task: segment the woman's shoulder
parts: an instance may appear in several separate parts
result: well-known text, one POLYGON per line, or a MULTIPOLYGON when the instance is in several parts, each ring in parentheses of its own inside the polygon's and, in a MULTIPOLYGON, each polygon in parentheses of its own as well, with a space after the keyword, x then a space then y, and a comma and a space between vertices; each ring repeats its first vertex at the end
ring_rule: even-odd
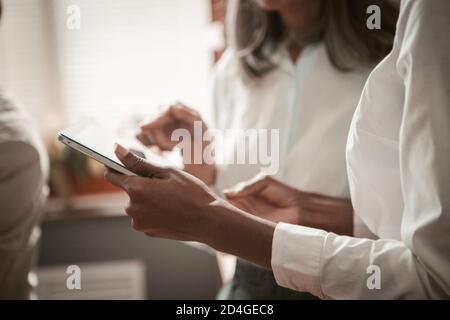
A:
POLYGON ((25 142, 29 141, 30 132, 27 128, 30 121, 29 117, 25 113, 9 100, 0 95, 0 143, 15 141, 21 142, 25 142))
POLYGON ((32 120, 28 114, 19 108, 9 100, 0 95, 0 147, 15 150, 15 155, 19 154, 24 158, 34 159, 36 156, 40 159, 40 163, 44 172, 47 168, 47 158, 45 154, 45 150, 36 128, 32 120))

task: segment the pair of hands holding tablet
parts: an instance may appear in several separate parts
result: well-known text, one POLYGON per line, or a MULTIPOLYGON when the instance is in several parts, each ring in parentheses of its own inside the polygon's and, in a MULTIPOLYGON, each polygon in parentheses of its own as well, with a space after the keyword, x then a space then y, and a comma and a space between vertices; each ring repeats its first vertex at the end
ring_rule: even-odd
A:
MULTIPOLYGON (((269 177, 257 177, 251 181, 241 183, 235 188, 226 192, 227 201, 215 195, 206 185, 214 183, 215 165, 202 164, 186 166, 184 171, 172 168, 158 167, 137 156, 122 146, 116 145, 115 150, 116 156, 128 170, 134 172, 136 176, 122 175, 110 170, 105 175, 108 180, 128 193, 131 201, 125 211, 132 219, 132 227, 151 236, 171 239, 203 242, 219 250, 237 255, 270 268, 270 257, 272 237, 276 222, 285 222, 319 228, 341 234, 352 235, 353 219, 351 201, 344 199, 340 199, 299 191, 269 177), (252 244, 257 242, 262 250, 256 250, 252 244)), ((178 127, 193 131, 193 121, 202 121, 198 113, 180 104, 171 107, 157 119, 141 127, 138 137, 146 146, 156 146, 163 150, 172 150, 176 145, 170 141, 171 132, 178 127)))

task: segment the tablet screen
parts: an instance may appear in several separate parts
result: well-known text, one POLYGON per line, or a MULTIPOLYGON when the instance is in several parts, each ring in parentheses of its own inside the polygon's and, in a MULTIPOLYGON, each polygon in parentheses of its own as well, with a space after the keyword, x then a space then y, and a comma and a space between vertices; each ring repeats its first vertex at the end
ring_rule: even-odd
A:
POLYGON ((169 158, 159 155, 154 152, 148 150, 143 146, 134 138, 128 137, 120 137, 112 130, 95 123, 89 123, 85 124, 81 124, 62 131, 61 134, 96 153, 122 166, 123 166, 120 161, 116 156, 114 152, 114 146, 117 142, 135 153, 151 162, 152 164, 165 167, 177 167, 177 164, 169 158))
POLYGON ((96 124, 83 124, 68 129, 63 131, 62 134, 69 138, 99 154, 119 164, 121 163, 114 153, 114 144, 119 143, 127 147, 129 145, 123 140, 116 136, 113 131, 96 124))

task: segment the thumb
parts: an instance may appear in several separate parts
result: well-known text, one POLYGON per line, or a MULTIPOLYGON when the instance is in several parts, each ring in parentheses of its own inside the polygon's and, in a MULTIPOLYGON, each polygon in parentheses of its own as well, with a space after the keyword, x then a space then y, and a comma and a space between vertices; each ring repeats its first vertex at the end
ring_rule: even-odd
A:
POLYGON ((144 159, 138 156, 131 152, 120 144, 115 144, 115 153, 119 160, 124 164, 126 168, 140 176, 144 177, 157 178, 163 179, 168 178, 170 169, 156 166, 151 164, 144 159))

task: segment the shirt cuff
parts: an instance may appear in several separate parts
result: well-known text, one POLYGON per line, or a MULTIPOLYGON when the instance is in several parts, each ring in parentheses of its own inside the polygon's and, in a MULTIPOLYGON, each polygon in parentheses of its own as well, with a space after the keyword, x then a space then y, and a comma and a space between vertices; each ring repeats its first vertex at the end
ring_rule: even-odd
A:
POLYGON ((281 286, 302 292, 308 292, 321 298, 325 298, 320 286, 321 270, 321 260, 324 244, 328 233, 322 230, 283 223, 279 223, 276 228, 274 233, 272 245, 272 269, 277 283, 281 286))

